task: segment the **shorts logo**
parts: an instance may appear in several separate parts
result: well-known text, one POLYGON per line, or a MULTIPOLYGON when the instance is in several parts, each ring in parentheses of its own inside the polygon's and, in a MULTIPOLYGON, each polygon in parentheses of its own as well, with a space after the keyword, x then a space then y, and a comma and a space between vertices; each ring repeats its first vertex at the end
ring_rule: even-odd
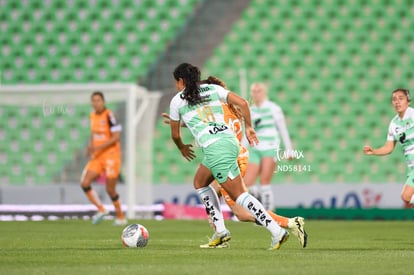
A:
POLYGON ((216 178, 221 179, 223 179, 223 177, 221 173, 217 173, 216 176, 216 178))

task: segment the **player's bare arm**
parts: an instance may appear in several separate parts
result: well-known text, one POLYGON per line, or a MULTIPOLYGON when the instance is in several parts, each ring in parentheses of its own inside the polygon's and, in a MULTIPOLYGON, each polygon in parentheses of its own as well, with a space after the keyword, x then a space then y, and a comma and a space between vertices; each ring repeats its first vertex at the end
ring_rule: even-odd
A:
POLYGON ((171 136, 174 142, 184 158, 189 161, 193 160, 196 156, 192 148, 192 144, 184 144, 182 141, 180 133, 181 122, 179 121, 170 120, 171 134, 171 136))
POLYGON ((245 127, 245 131, 246 137, 250 144, 251 145, 253 146, 259 142, 254 129, 253 129, 251 121, 251 116, 248 101, 243 98, 232 92, 231 91, 228 95, 227 99, 228 103, 233 104, 239 106, 241 113, 242 114, 245 127))
MULTIPOLYGON (((170 125, 170 121, 171 121, 170 115, 166 113, 162 113, 162 117, 164 118, 163 123, 164 121, 164 124, 170 125)), ((182 121, 180 125, 182 127, 186 127, 186 126, 182 121)))
POLYGON ((92 148, 93 152, 94 152, 98 151, 103 150, 113 145, 120 140, 120 132, 112 132, 111 138, 109 140, 102 144, 98 146, 92 148))
POLYGON ((394 141, 386 141, 386 143, 381 147, 376 149, 371 147, 372 146, 367 146, 367 145, 363 147, 363 151, 365 155, 369 155, 382 156, 392 153, 395 147, 396 142, 394 141))

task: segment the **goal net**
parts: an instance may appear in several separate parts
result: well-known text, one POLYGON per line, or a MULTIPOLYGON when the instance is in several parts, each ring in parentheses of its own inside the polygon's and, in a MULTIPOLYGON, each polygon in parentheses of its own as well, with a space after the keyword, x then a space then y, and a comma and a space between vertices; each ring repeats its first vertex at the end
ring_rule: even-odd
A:
POLYGON ((108 84, 89 83, 85 84, 0 85, 0 115, 2 119, 0 126, 0 188, 17 188, 21 186, 25 187, 19 197, 26 196, 30 202, 31 190, 38 188, 44 189, 46 203, 48 190, 53 193, 52 187, 66 187, 59 189, 60 200, 55 198, 52 202, 69 203, 76 200, 68 198, 72 196, 84 196, 79 189, 79 178, 86 163, 85 150, 90 132, 89 126, 90 96, 93 91, 101 91, 105 94, 106 105, 113 111, 123 127, 121 138, 122 156, 123 162, 120 179, 125 185, 118 185, 122 191, 123 200, 127 205, 127 213, 129 218, 135 218, 136 205, 152 205, 152 142, 157 109, 161 95, 159 92, 151 92, 135 84, 112 83, 108 84), (24 194, 25 189, 28 194, 24 194))

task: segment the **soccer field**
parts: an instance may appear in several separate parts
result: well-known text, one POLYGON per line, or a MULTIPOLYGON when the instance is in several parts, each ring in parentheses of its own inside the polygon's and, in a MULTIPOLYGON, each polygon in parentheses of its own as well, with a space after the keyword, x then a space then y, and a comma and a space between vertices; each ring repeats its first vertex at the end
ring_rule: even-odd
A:
POLYGON ((147 227, 150 233, 150 240, 147 248, 123 248, 120 239, 122 228, 113 227, 108 220, 97 226, 91 225, 89 221, 62 220, 62 221, 26 222, 0 222, 0 274, 197 274, 357 274, 413 274, 414 258, 413 222, 308 221, 306 225, 309 235, 308 249, 301 249, 294 235, 285 243, 279 251, 266 251, 270 243, 270 235, 265 229, 251 224, 236 222, 226 222, 232 234, 231 248, 213 249, 199 249, 199 244, 206 242, 211 233, 206 221, 157 221, 151 220, 137 221, 147 227))

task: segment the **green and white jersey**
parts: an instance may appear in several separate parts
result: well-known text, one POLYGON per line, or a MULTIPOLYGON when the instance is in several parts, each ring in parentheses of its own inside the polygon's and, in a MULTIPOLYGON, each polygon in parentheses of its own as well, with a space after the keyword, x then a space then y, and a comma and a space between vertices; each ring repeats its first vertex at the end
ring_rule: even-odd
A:
POLYGON ((401 145, 409 168, 414 168, 414 110, 412 107, 408 107, 402 119, 397 115, 391 120, 389 127, 387 138, 388 141, 398 141, 401 145))
POLYGON ((259 144, 255 148, 259 150, 267 150, 280 148, 280 137, 281 137, 285 146, 285 150, 289 151, 292 150, 292 146, 288 131, 286 126, 285 119, 282 109, 276 104, 270 101, 266 100, 259 106, 254 105, 250 107, 253 126, 256 132, 257 136, 259 140, 259 144))
POLYGON ((235 135, 226 124, 224 118, 224 113, 221 102, 227 102, 228 91, 217 85, 204 84, 200 86, 200 95, 209 97, 209 101, 205 103, 193 106, 189 106, 187 101, 182 97, 183 91, 179 92, 171 101, 170 106, 170 119, 176 121, 183 121, 188 128, 189 129, 199 145, 204 148, 223 137, 235 137, 235 135))

